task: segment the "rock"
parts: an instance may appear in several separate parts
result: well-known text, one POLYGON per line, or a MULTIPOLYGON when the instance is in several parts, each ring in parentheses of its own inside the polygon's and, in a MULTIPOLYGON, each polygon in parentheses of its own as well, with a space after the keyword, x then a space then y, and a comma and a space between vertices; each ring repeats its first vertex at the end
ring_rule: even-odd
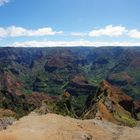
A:
POLYGON ((77 132, 76 132, 73 137, 73 140, 77 139, 80 140, 92 140, 92 135, 86 133, 81 131, 77 132))
POLYGON ((88 118, 89 120, 92 116, 96 116, 96 118, 104 119, 118 124, 122 124, 132 126, 136 125, 137 114, 139 109, 139 105, 138 103, 136 104, 131 97, 127 95, 117 87, 113 86, 109 83, 107 81, 103 81, 96 94, 96 96, 92 96, 94 97, 89 100, 88 98, 88 107, 87 107, 85 112, 86 112, 83 116, 83 118, 88 118))
POLYGON ((4 118, 0 118, 0 131, 6 129, 8 126, 13 124, 13 123, 16 119, 12 117, 6 117, 4 118))

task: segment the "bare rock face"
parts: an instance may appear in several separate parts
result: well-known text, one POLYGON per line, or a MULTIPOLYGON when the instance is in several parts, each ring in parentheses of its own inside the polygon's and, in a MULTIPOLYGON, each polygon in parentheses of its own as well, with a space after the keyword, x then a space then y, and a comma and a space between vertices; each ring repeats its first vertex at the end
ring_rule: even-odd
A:
POLYGON ((122 124, 126 125, 133 126, 136 124, 137 114, 139 111, 136 112, 137 109, 138 111, 139 105, 138 103, 136 104, 131 97, 127 95, 117 87, 113 86, 109 83, 107 81, 103 81, 96 94, 97 95, 93 97, 86 103, 88 104, 88 108, 85 109, 88 110, 84 112, 83 117, 84 118, 92 118, 96 117, 100 119, 104 119, 118 124, 122 124))

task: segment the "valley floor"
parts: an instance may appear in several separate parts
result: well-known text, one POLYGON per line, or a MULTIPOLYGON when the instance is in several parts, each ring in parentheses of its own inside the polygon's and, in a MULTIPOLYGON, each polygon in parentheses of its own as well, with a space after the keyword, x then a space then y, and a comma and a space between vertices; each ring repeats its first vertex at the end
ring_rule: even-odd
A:
POLYGON ((97 119, 91 120, 79 120, 54 114, 40 115, 42 116, 35 114, 37 113, 32 113, 28 116, 26 116, 17 121, 11 126, 9 126, 7 130, 4 130, 0 132, 0 140, 140 140, 140 128, 132 128, 120 126, 104 121, 96 120, 97 119))

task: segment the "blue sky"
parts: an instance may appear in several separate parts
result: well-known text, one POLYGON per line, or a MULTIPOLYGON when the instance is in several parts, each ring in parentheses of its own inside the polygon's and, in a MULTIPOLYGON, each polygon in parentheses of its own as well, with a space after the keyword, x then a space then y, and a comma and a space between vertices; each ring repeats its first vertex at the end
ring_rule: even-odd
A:
POLYGON ((0 0, 0 46, 26 46, 33 47, 56 46, 91 46, 122 45, 127 46, 140 45, 140 15, 139 17, 140 10, 139 6, 140 4, 140 0, 0 0))

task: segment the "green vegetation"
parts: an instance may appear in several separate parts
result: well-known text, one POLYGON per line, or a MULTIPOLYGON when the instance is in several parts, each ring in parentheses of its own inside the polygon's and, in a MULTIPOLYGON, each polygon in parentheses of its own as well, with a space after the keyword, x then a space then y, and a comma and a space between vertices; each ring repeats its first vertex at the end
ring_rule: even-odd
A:
POLYGON ((119 121, 123 124, 127 126, 134 127, 137 125, 137 121, 133 118, 126 115, 122 115, 119 119, 119 121))
MULTIPOLYGON (((96 94, 97 87, 99 86, 102 81, 106 79, 108 81, 113 85, 117 85, 119 87, 129 95, 138 100, 140 99, 140 64, 139 66, 140 58, 140 53, 139 48, 134 48, 108 47, 95 48, 81 47, 75 48, 1 48, 0 51, 0 90, 4 90, 8 92, 7 94, 1 94, 0 102, 0 106, 4 108, 9 108, 14 111, 18 113, 18 117, 23 115, 31 111, 37 106, 35 102, 27 103, 26 97, 32 99, 32 93, 39 93, 46 94, 51 97, 56 97, 64 95, 65 91, 66 91, 70 94, 71 98, 70 102, 75 115, 80 116, 84 108, 87 98, 91 94, 96 94), (23 95, 26 96, 19 97, 23 95)), ((65 98, 56 103, 50 103, 51 110, 55 110, 55 112, 60 112, 65 115, 70 113, 65 98)), ((94 101, 100 100, 100 98, 105 101, 105 97, 100 96, 94 101)))

